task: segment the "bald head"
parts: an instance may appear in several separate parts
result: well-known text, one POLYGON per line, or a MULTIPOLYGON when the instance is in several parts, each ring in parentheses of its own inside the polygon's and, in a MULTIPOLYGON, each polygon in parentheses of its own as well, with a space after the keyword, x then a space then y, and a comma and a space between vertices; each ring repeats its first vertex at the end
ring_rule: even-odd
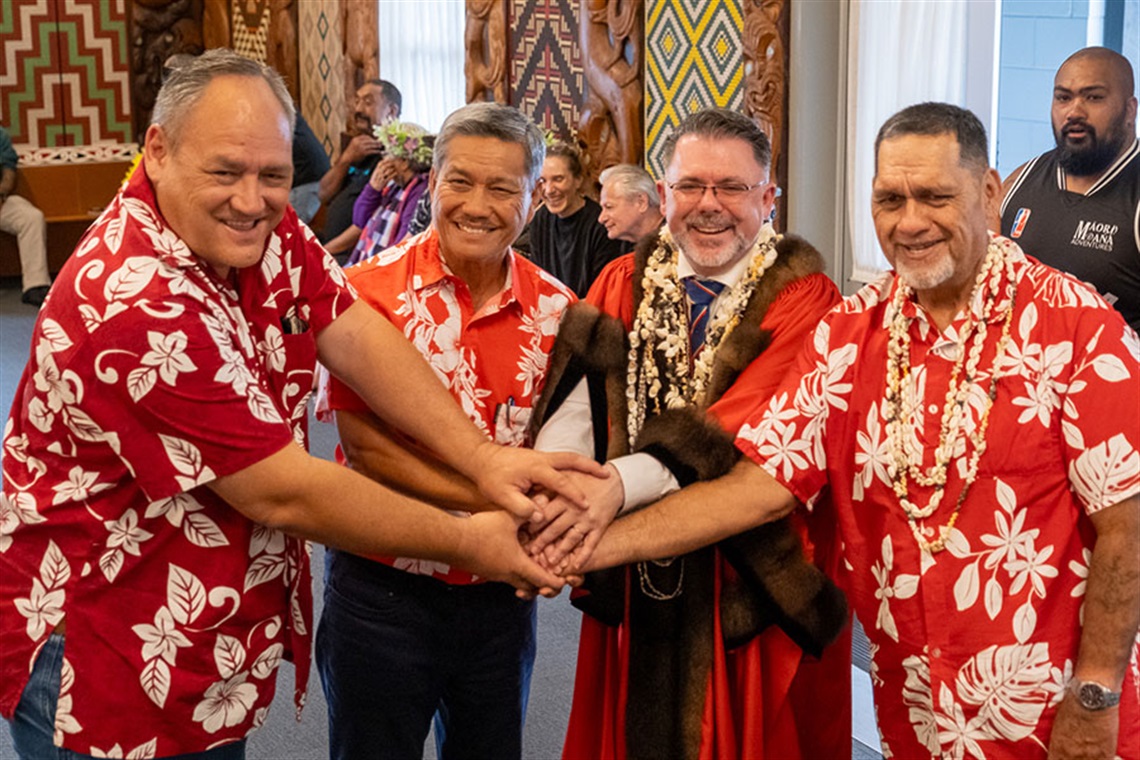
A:
POLYGON ((1130 62, 1118 53, 1103 47, 1089 47, 1076 52, 1063 63, 1055 75, 1051 115, 1051 120, 1058 151, 1058 160, 1067 173, 1077 177, 1098 178, 1132 145, 1135 138, 1137 100, 1133 93, 1134 77, 1130 62))
POLYGON ((1133 93, 1135 86, 1133 67, 1128 59, 1116 51, 1103 47, 1087 47, 1074 53, 1063 62, 1058 73, 1071 63, 1079 61, 1091 61, 1104 67, 1105 71, 1115 82, 1123 93, 1133 93))

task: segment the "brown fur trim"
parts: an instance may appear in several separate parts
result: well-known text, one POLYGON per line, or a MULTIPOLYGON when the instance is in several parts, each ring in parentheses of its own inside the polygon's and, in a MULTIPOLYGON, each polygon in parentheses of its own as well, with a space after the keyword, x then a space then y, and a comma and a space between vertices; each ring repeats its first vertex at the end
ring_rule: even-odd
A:
POLYGON ((805 559, 801 541, 787 517, 726 539, 717 545, 755 595, 769 622, 774 621, 807 653, 819 658, 824 647, 835 639, 847 624, 847 606, 845 597, 827 576, 805 559))
POLYGON ((606 315, 591 304, 579 302, 569 307, 564 314, 551 354, 545 385, 532 414, 528 432, 531 440, 569 392, 585 373, 594 372, 607 375, 619 371, 623 377, 627 351, 627 339, 624 327, 618 319, 606 315))
POLYGON ((735 463, 739 454, 730 435, 714 422, 707 419, 703 412, 691 407, 667 410, 659 415, 647 416, 634 447, 635 452, 646 451, 658 457, 672 472, 682 486, 701 480, 710 480, 727 473, 735 463), (678 472, 674 465, 678 466, 683 472, 678 472), (665 458, 658 456, 663 450, 665 458))

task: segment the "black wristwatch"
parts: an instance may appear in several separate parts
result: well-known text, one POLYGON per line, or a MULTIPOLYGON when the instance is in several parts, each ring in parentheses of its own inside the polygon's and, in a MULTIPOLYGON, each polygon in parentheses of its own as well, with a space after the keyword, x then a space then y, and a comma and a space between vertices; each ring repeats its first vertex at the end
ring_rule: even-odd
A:
POLYGON ((1080 705, 1085 709, 1091 711, 1100 711, 1114 707, 1120 703, 1121 692, 1112 692, 1108 687, 1093 681, 1083 681, 1076 679, 1072 679, 1069 684, 1069 688, 1076 697, 1080 705))

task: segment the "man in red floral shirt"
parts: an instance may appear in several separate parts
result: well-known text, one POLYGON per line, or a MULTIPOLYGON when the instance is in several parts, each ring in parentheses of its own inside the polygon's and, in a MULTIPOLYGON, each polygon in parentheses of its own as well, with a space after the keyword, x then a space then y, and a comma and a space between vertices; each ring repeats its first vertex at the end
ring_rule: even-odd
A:
MULTIPOLYGON (((533 402, 544 386, 551 350, 563 312, 576 298, 566 286, 510 249, 537 204, 544 148, 541 130, 519 110, 486 102, 463 107, 447 117, 437 138, 430 182, 434 227, 347 270, 361 298, 399 328, 430 364, 438 380, 487 438, 508 446, 530 446, 526 433, 533 402)), ((519 757, 536 633, 534 600, 517 599, 511 587, 446 563, 333 550, 328 555, 324 608, 317 636, 316 657, 329 708, 330 749, 332 758, 420 757, 434 716, 440 757, 519 757)), ((492 507, 468 477, 391 431, 347 384, 334 379, 329 382, 329 408, 333 409, 348 463, 355 470, 444 509, 472 513, 492 507)))
POLYGON ((289 207, 293 105, 278 74, 231 52, 218 49, 177 70, 162 89, 146 139, 146 161, 83 239, 60 276, 33 333, 32 352, 3 435, 3 492, 0 515, 0 711, 11 723, 20 757, 243 757, 245 736, 265 720, 278 664, 286 657, 297 663, 296 699, 302 703, 308 671, 311 593, 307 537, 360 553, 401 553, 447 562, 527 588, 553 579, 530 563, 517 544, 517 523, 534 509, 524 493, 537 481, 566 486, 548 459, 492 445, 461 413, 402 334, 356 298, 341 273, 289 207), (318 357, 393 425, 411 432, 516 515, 497 510, 462 520, 392 492, 336 464, 315 459, 304 452, 306 409, 318 357))
POLYGON ((985 131, 973 115, 952 105, 927 103, 904 109, 879 130, 872 209, 880 244, 895 269, 826 315, 785 383, 740 431, 736 444, 748 457, 723 479, 692 487, 612 524, 587 569, 684 553, 815 501, 826 485, 836 506, 847 567, 841 579, 871 640, 873 683, 884 757, 1012 758, 1137 757, 1140 752, 1140 644, 1140 555, 1135 548, 1140 526, 1140 340, 1115 311, 1083 284, 1024 255, 1013 242, 987 233, 986 223, 1000 194, 1000 178, 987 164, 985 131))

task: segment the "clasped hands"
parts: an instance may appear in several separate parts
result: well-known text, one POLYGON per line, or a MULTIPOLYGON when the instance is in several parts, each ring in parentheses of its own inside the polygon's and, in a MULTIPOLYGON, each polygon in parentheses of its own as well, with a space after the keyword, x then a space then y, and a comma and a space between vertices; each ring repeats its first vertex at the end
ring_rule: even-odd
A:
POLYGON ((479 532, 485 545, 474 548, 476 565, 470 568, 485 577, 514 584, 520 596, 553 596, 582 573, 602 536, 623 503, 624 491, 620 476, 612 465, 600 465, 580 455, 568 453, 547 453, 503 447, 488 443, 476 456, 477 461, 472 468, 482 494, 503 509, 473 515, 476 522, 486 523, 479 532), (505 542, 503 532, 510 531, 510 540, 505 542))

